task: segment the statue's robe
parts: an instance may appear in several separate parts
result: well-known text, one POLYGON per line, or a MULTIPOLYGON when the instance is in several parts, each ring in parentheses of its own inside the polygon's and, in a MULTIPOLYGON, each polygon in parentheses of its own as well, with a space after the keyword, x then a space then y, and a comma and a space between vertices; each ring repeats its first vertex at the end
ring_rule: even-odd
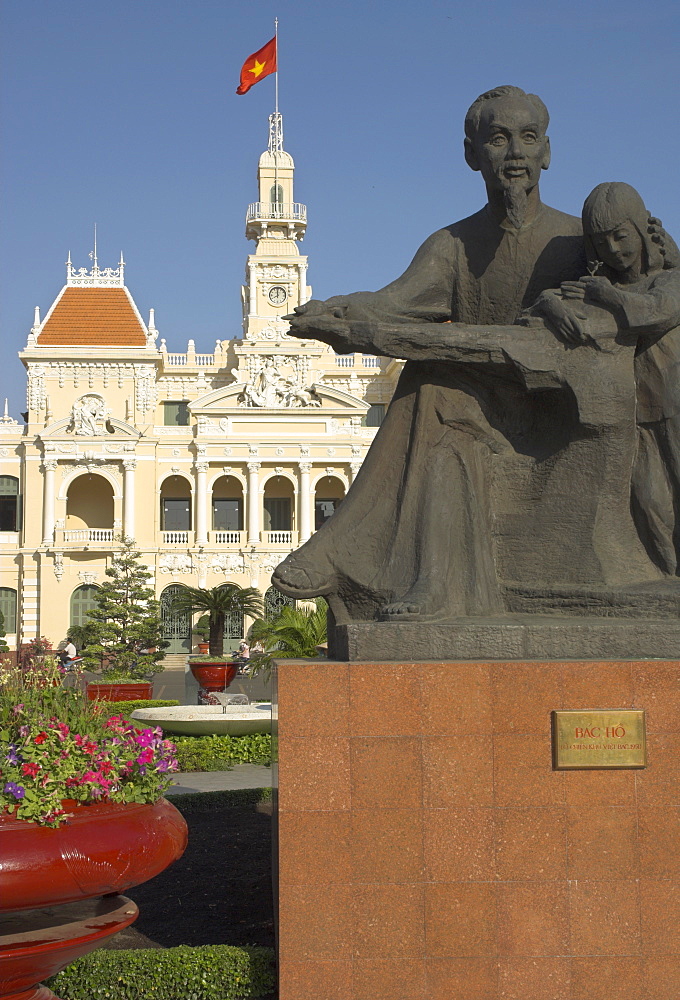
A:
MULTIPOLYGON (((545 327, 510 326, 541 292, 586 273, 579 220, 543 206, 531 224, 518 231, 496 225, 488 209, 430 236, 403 276, 381 291, 328 299, 329 312, 343 307, 351 348, 408 359, 385 419, 347 497, 331 519, 273 575, 276 586, 297 597, 326 593, 338 622, 372 619, 381 607, 404 599, 435 619, 507 611, 510 590, 624 585, 655 580, 661 575, 643 549, 631 519, 629 493, 636 438, 633 345, 616 345, 616 351, 566 347, 545 327), (307 572, 311 586, 287 586, 286 566, 307 572), (618 470, 614 481, 605 466, 618 470)), ((612 317, 607 314, 609 339, 617 330, 612 317)), ((314 336, 311 317, 305 335, 314 336)))
POLYGON ((622 303, 616 317, 622 330, 637 330, 638 336, 635 364, 638 450, 632 478, 632 497, 633 511, 641 538, 656 564, 668 575, 679 575, 680 564, 680 268, 671 268, 643 276, 635 283, 619 287, 622 303))

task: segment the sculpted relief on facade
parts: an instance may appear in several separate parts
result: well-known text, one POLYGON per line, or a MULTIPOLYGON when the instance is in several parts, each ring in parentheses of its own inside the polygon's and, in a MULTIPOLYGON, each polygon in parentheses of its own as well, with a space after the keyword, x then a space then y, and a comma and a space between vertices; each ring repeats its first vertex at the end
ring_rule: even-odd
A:
POLYGON ((82 396, 74 402, 71 412, 67 432, 80 436, 101 436, 109 433, 108 422, 111 412, 106 406, 103 397, 94 393, 82 396))
POLYGON ((238 398, 238 405, 246 407, 286 408, 305 407, 321 407, 321 401, 312 385, 305 386, 303 379, 304 375, 296 363, 299 359, 295 358, 278 358, 268 357, 261 361, 259 359, 251 369, 250 380, 238 398), (290 378, 285 372, 286 368, 290 369, 290 378))

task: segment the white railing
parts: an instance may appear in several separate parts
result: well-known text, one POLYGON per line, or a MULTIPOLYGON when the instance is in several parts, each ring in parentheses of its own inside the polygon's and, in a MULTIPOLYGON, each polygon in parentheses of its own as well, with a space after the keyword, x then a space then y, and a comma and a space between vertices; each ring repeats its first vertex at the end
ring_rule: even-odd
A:
POLYGON ((199 367, 210 367, 214 365, 214 354, 195 354, 195 364, 199 367))
POLYGON ((161 531, 163 545, 164 544, 188 544, 189 540, 190 532, 186 530, 173 530, 169 531, 161 531))
POLYGON ((337 355, 336 358, 336 363, 338 367, 354 367, 355 362, 354 355, 337 355))
POLYGON ((365 367, 380 367, 380 360, 377 356, 363 355, 362 358, 362 365, 365 367))
POLYGON ((273 219, 306 221, 307 216, 306 209, 306 205, 299 203, 293 203, 291 204, 279 203, 258 202, 249 204, 247 211, 246 222, 258 219, 273 219))
POLYGON ((112 542, 114 539, 114 529, 90 528, 88 529, 69 529, 63 531, 63 539, 64 543, 102 542, 112 542))
POLYGON ((187 366, 187 353, 169 353, 165 355, 165 361, 168 366, 187 366))
POLYGON ((264 543, 272 545, 290 545, 297 544, 297 532, 280 530, 274 531, 262 531, 262 539, 264 543))
POLYGON ((224 530, 214 530, 210 532, 210 541, 215 544, 226 545, 241 545, 243 541, 244 532, 240 531, 224 530))

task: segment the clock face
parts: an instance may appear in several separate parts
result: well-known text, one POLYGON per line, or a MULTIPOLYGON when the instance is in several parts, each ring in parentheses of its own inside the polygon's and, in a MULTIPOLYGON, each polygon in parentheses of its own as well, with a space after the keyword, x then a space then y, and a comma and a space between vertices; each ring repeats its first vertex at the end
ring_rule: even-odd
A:
POLYGON ((269 299, 273 305, 281 305, 286 301, 287 293, 285 289, 281 286, 273 286, 269 292, 269 299))

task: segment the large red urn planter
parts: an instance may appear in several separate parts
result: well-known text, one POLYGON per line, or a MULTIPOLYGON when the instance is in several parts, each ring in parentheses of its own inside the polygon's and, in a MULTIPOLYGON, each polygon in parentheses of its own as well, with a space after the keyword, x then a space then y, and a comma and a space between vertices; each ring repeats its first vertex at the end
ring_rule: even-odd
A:
POLYGON ((183 854, 187 841, 187 826, 182 816, 166 799, 150 804, 97 804, 89 806, 67 803, 74 816, 59 828, 49 828, 0 814, 0 856, 2 863, 0 902, 0 999, 5 1000, 47 1000, 55 995, 39 983, 133 922, 138 914, 136 904, 117 893, 154 877, 183 854))
POLYGON ((238 663, 232 661, 216 660, 211 661, 202 660, 195 662, 189 661, 191 672, 199 684, 199 703, 217 703, 212 697, 213 693, 226 691, 238 672, 238 663))
POLYGON ((87 686, 87 696, 89 700, 94 701, 118 702, 125 701, 148 700, 153 698, 153 682, 132 682, 106 683, 90 682, 87 686))

